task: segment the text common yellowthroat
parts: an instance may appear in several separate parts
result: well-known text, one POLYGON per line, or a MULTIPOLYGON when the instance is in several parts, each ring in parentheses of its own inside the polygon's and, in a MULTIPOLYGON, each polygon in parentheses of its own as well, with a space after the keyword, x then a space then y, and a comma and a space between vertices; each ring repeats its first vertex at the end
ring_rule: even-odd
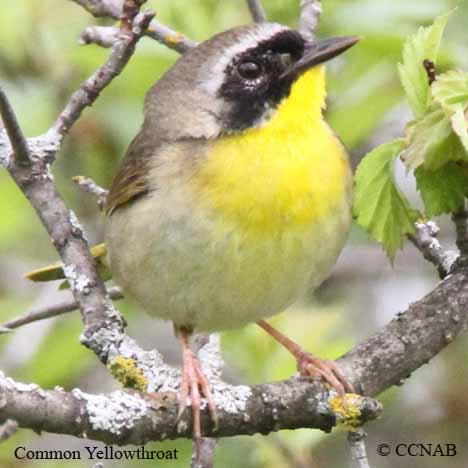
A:
POLYGON ((146 96, 144 125, 131 144, 111 187, 107 203, 108 220, 107 239, 112 272, 117 283, 150 314, 173 322, 183 345, 184 374, 180 392, 181 412, 191 397, 195 439, 200 439, 200 390, 206 398, 213 416, 215 411, 208 384, 188 343, 191 331, 217 331, 256 322, 294 353, 302 373, 322 376, 341 393, 351 388, 335 364, 314 358, 262 320, 286 309, 311 285, 319 285, 329 272, 344 244, 351 221, 351 174, 345 149, 324 121, 325 79, 322 64, 357 43, 357 37, 344 37, 309 43, 297 32, 279 24, 261 23, 236 28, 217 35, 188 52, 159 80, 146 96))

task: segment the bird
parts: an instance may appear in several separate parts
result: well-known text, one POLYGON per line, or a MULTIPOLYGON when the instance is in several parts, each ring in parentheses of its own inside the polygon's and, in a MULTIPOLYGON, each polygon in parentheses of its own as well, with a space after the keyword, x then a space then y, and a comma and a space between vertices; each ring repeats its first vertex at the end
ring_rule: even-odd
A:
POLYGON ((152 316, 172 322, 182 346, 183 369, 178 399, 180 418, 190 401, 194 441, 201 441, 200 405, 203 396, 216 424, 216 409, 209 383, 194 352, 190 349, 190 336, 195 332, 216 332, 256 323, 293 354, 301 374, 321 378, 341 395, 354 389, 336 363, 315 357, 270 325, 265 319, 283 311, 299 299, 305 290, 318 287, 328 275, 344 245, 351 225, 352 177, 347 150, 323 118, 326 95, 324 63, 344 52, 359 41, 357 35, 318 40, 307 39, 298 31, 277 23, 265 22, 236 27, 220 33, 185 52, 146 94, 142 127, 129 146, 112 182, 106 202, 106 246, 113 278, 127 297, 152 316))
POLYGON ((342 394, 353 389, 335 363, 315 358, 264 320, 282 311, 295 302, 308 287, 316 287, 325 279, 343 247, 351 224, 352 178, 346 149, 322 117, 326 95, 324 63, 353 46, 360 38, 351 36, 309 41, 299 32, 283 25, 266 22, 236 27, 218 34, 185 53, 152 87, 145 98, 143 126, 131 143, 111 185, 106 205, 107 218, 106 237, 112 275, 125 294, 153 316, 172 321, 183 348, 183 372, 179 397, 180 415, 191 399, 194 439, 200 440, 200 395, 204 396, 214 420, 216 411, 209 384, 189 343, 189 337, 194 331, 211 332, 242 327, 255 321, 295 356, 302 374, 322 377, 342 394))

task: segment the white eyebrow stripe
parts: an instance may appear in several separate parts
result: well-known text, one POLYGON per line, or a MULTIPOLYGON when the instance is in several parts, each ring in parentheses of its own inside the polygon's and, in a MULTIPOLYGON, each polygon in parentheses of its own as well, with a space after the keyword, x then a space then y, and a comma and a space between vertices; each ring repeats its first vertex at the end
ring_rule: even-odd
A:
POLYGON ((201 69, 203 70, 197 80, 207 92, 213 95, 220 89, 224 79, 224 72, 226 68, 235 56, 251 48, 283 31, 290 29, 277 23, 258 23, 255 29, 253 29, 238 42, 216 56, 201 69), (210 70, 210 74, 208 77, 203 71, 210 70))

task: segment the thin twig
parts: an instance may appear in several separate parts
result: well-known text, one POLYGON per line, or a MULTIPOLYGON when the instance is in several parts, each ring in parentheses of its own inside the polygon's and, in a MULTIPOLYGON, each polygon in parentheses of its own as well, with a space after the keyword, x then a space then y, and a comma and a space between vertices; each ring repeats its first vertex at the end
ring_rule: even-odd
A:
POLYGON ((0 113, 14 153, 14 160, 19 164, 26 167, 31 165, 31 156, 27 142, 20 127, 12 107, 3 89, 0 86, 0 113))
POLYGON ((71 179, 85 192, 94 196, 100 209, 103 209, 104 205, 105 205, 108 194, 108 190, 101 187, 94 181, 90 178, 87 178, 83 176, 76 176, 71 179))
POLYGON ((261 3, 261 0, 247 0, 247 4, 254 22, 266 22, 267 20, 267 16, 263 7, 261 3))
POLYGON ((111 26, 89 26, 81 33, 79 42, 83 45, 90 44, 96 44, 102 47, 106 48, 110 48, 116 43, 119 38, 121 32, 120 28, 111 26))
MULTIPOLYGON (((154 15, 152 12, 143 12, 133 19, 131 32, 121 33, 121 38, 114 46, 107 62, 101 67, 75 92, 55 123, 48 132, 37 140, 42 141, 33 148, 50 148, 50 159, 35 157, 30 166, 25 167, 12 161, 7 166, 9 173, 28 199, 40 218, 64 264, 63 270, 68 281, 75 300, 79 304, 84 328, 80 338, 82 343, 93 351, 102 362, 107 362, 111 353, 118 354, 121 347, 133 346, 135 354, 145 354, 124 332, 125 321, 112 304, 104 284, 98 273, 82 228, 76 216, 66 205, 56 188, 48 164, 53 162, 55 152, 59 149, 63 138, 79 117, 84 108, 92 104, 104 87, 121 72, 133 53, 136 45, 154 15)), ((155 351, 159 364, 170 375, 174 372, 165 365, 155 351)))
POLYGON ((351 468, 371 468, 368 461, 365 443, 365 439, 367 435, 362 428, 356 431, 349 431, 347 439, 351 457, 351 468))
POLYGON ((440 277, 443 278, 449 274, 451 268, 458 256, 456 252, 448 250, 445 250, 437 239, 437 236, 440 230, 436 223, 432 221, 426 222, 415 222, 415 228, 416 230, 414 234, 407 236, 410 240, 420 251, 423 255, 425 259, 433 264, 437 267, 440 277))
POLYGON ((313 40, 315 37, 315 33, 319 23, 322 10, 321 0, 301 0, 300 5, 300 12, 299 29, 303 36, 308 40, 313 40))
POLYGON ((122 13, 122 8, 123 0, 70 0, 81 6, 95 17, 104 17, 119 18, 122 13))
POLYGON ((197 446, 195 440, 193 443, 193 452, 191 460, 191 468, 213 468, 214 464, 214 457, 217 440, 214 438, 203 437, 197 446), (200 451, 197 454, 197 448, 200 451))
POLYGON ((462 257, 468 257, 468 209, 465 204, 458 212, 453 214, 452 218, 455 224, 456 230, 456 243, 462 257))
POLYGON ((177 52, 182 54, 192 48, 197 47, 197 42, 191 40, 181 33, 173 30, 167 26, 155 20, 153 20, 150 24, 146 32, 147 36, 155 40, 165 46, 177 52))
POLYGON ((138 14, 133 23, 132 34, 120 34, 119 39, 114 45, 111 53, 107 61, 90 76, 71 97, 67 104, 48 133, 53 137, 57 136, 60 141, 78 119, 85 108, 92 105, 98 97, 101 92, 114 78, 120 74, 134 52, 136 44, 146 30, 151 20, 154 16, 154 12, 148 11, 138 14))
MULTIPOLYGON (((169 48, 183 54, 188 50, 196 46, 198 44, 182 34, 164 25, 153 19, 146 30, 144 34, 169 48)), ((78 4, 84 8, 95 17, 109 17, 117 20, 121 19, 123 8, 123 0, 71 0, 78 4)), ((88 38, 93 38, 97 41, 93 40, 89 41, 99 43, 100 39, 105 43, 109 41, 111 36, 115 33, 113 26, 108 28, 111 30, 104 34, 102 30, 99 31, 99 38, 95 29, 88 38), (106 37, 106 39, 103 38, 103 33, 106 37)))
POLYGON ((18 426, 18 425, 14 420, 8 419, 0 426, 0 442, 1 442, 5 441, 11 437, 17 432, 18 426))
MULTIPOLYGON (((6 322, 0 327, 0 334, 9 332, 24 325, 58 316, 73 311, 78 310, 79 304, 73 299, 30 311, 21 316, 6 322)), ((113 300, 119 300, 123 298, 122 291, 117 287, 113 287, 108 290, 109 297, 113 300)))
POLYGON ((134 18, 139 14, 141 6, 148 0, 124 0, 123 2, 121 20, 121 30, 126 33, 131 34, 132 33, 133 23, 134 18))

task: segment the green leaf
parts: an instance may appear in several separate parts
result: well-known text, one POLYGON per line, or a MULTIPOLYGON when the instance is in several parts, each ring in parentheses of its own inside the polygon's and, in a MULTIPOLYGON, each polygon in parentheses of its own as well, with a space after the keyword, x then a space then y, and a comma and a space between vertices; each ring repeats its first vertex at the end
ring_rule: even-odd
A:
POLYGON ((426 169, 432 170, 436 170, 451 161, 457 161, 465 157, 465 152, 458 138, 454 132, 449 119, 443 109, 437 108, 429 113, 421 120, 412 122, 407 126, 406 133, 407 148, 402 154, 402 159, 408 169, 415 169, 423 164, 426 169))
POLYGON ((355 178, 355 198, 353 211, 358 223, 367 230, 370 236, 382 244, 392 262, 397 250, 403 247, 405 235, 414 232, 414 223, 420 215, 416 210, 412 209, 408 201, 402 192, 397 187, 394 179, 393 168, 394 161, 406 145, 402 139, 378 147, 365 156, 358 167, 355 178))
POLYGON ((435 63, 437 56, 442 36, 450 13, 439 17, 435 20, 432 26, 422 28, 405 43, 403 51, 403 62, 398 65, 399 75, 409 103, 415 117, 420 119, 426 112, 430 103, 429 97, 430 93, 429 91, 430 87, 426 71, 423 65, 423 61, 427 59, 435 63))
POLYGON ((432 97, 442 108, 450 120, 452 128, 459 138, 465 150, 465 159, 468 160, 468 119, 467 115, 468 109, 468 73, 458 70, 454 70, 438 76, 437 82, 434 82, 431 88, 432 97))
POLYGON ((468 176, 457 163, 451 162, 441 168, 435 171, 428 170, 423 167, 419 167, 415 172, 418 190, 420 191, 425 207, 426 216, 430 218, 445 213, 449 213, 457 211, 463 205, 465 197, 468 197, 468 176))

